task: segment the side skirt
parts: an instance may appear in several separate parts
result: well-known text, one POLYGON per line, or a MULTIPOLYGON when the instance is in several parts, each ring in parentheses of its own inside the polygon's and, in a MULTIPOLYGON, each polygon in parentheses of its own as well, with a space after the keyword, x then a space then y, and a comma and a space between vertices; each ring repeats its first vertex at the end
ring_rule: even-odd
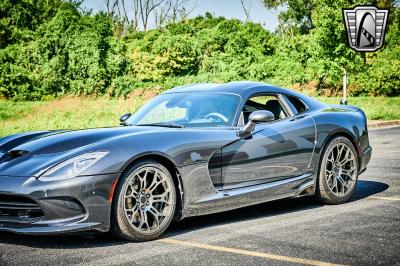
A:
POLYGON ((192 216, 202 215, 226 211, 260 203, 286 198, 306 196, 312 194, 315 179, 315 175, 311 173, 307 173, 300 176, 282 180, 250 186, 225 190, 218 190, 196 200, 185 206, 184 214, 182 218, 192 216))

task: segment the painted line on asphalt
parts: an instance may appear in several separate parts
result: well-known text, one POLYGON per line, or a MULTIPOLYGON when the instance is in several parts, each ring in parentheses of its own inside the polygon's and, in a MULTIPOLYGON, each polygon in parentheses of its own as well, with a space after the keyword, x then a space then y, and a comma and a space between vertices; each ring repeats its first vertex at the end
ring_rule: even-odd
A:
POLYGON ((371 196, 368 198, 375 199, 387 200, 392 201, 400 201, 400 197, 393 197, 377 196, 371 196))
POLYGON ((167 238, 157 240, 164 243, 177 245, 208 250, 223 252, 235 254, 262 258, 287 262, 300 264, 320 266, 344 266, 340 264, 335 264, 321 261, 305 259, 301 258, 284 256, 266 253, 251 251, 225 247, 221 246, 212 245, 186 241, 179 240, 167 238))
MULTIPOLYGON (((390 151, 386 152, 378 152, 373 154, 372 157, 373 155, 375 159, 378 155, 379 157, 379 158, 393 155, 397 155, 400 154, 400 151, 390 151)), ((393 159, 395 159, 394 157, 393 159)))

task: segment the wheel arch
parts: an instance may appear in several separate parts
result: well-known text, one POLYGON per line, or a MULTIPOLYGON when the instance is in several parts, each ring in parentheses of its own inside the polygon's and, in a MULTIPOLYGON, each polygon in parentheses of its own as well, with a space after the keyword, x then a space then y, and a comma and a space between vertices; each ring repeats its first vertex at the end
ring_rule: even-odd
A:
POLYGON ((320 165, 323 153, 323 151, 324 153, 328 143, 333 139, 340 136, 345 137, 350 140, 350 141, 353 145, 354 146, 357 153, 358 168, 358 172, 360 170, 361 164, 360 150, 357 141, 356 137, 350 132, 344 129, 338 129, 338 130, 331 132, 325 139, 321 147, 318 162, 318 172, 320 168, 320 165))
MULTIPOLYGON (((174 220, 179 220, 181 217, 183 209, 183 198, 184 194, 181 180, 181 175, 178 168, 171 158, 167 155, 160 153, 143 153, 132 158, 125 164, 118 179, 113 186, 114 191, 120 181, 120 177, 124 175, 134 164, 140 161, 148 160, 152 160, 157 162, 166 167, 171 175, 176 189, 177 195, 177 203, 174 218, 174 220)), ((114 204, 116 195, 115 195, 113 190, 112 194, 112 204, 114 204)))

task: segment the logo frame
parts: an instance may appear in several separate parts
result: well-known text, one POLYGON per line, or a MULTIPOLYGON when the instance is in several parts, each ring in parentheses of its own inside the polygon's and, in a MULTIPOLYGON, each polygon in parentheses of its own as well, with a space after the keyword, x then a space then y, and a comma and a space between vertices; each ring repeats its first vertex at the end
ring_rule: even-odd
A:
POLYGON ((389 9, 379 9, 375 6, 371 5, 358 5, 353 8, 342 8, 342 15, 345 26, 347 38, 347 42, 350 48, 359 52, 373 52, 377 51, 383 47, 385 35, 387 31, 387 22, 389 14, 389 9), (368 45, 361 45, 361 38, 367 41, 368 45), (365 23, 372 33, 364 28, 365 23), (365 22, 367 16, 369 17, 369 21, 365 22))

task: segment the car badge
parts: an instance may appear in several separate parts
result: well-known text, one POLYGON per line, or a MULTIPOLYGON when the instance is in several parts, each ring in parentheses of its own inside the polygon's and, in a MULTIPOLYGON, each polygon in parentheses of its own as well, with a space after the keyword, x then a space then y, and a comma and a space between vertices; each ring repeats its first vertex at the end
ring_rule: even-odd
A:
POLYGON ((388 14, 388 9, 378 9, 373 6, 358 6, 353 9, 342 9, 349 46, 356 51, 365 52, 374 52, 381 48, 383 45, 387 22, 388 14))

